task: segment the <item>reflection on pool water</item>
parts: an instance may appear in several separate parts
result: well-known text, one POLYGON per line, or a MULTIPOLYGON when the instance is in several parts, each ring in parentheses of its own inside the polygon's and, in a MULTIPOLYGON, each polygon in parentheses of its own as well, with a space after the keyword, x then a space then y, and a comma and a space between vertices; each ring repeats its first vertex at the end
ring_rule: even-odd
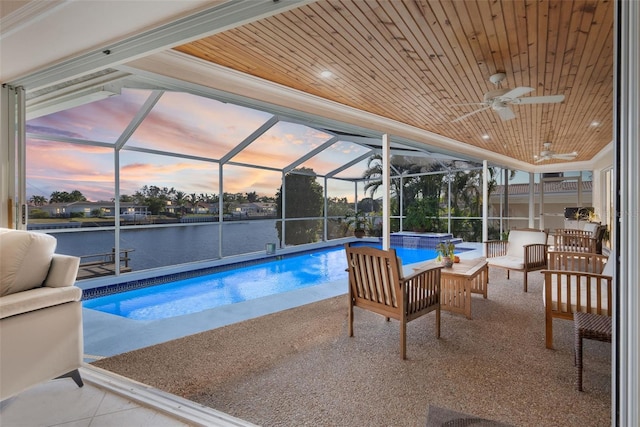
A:
MULTIPOLYGON (((217 307, 293 290, 341 280, 346 280, 346 259, 343 246, 339 246, 240 268, 106 296, 84 301, 83 307, 136 320, 155 320, 190 314, 217 307)), ((402 259, 403 265, 436 258, 435 250, 396 247, 397 255, 402 259)))

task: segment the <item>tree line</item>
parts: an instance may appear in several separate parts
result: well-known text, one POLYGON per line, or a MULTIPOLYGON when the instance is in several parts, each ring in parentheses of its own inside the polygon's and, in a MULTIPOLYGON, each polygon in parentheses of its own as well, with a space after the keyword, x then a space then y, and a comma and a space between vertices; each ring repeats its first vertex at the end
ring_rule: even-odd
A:
MULTIPOLYGON (((482 217, 482 170, 460 170, 454 162, 435 161, 428 159, 423 161, 401 156, 391 156, 390 164, 395 176, 403 176, 391 180, 391 214, 396 217, 402 213, 405 217, 403 229, 432 232, 445 232, 448 224, 440 219, 449 215, 456 217, 482 217), (451 206, 444 198, 451 187, 451 206)), ((323 217, 324 213, 324 189, 316 180, 316 175, 312 169, 301 168, 286 174, 285 179, 286 198, 283 198, 283 186, 277 190, 275 197, 259 196, 256 192, 236 193, 222 193, 223 213, 229 213, 233 206, 241 203, 272 202, 276 204, 277 217, 282 217, 284 201, 286 219, 323 217)), ((146 206, 152 215, 159 215, 166 211, 169 204, 182 215, 189 206, 194 212, 200 203, 217 204, 220 200, 219 195, 204 193, 188 193, 174 188, 145 185, 131 195, 120 195, 120 201, 146 206)), ((364 191, 370 195, 358 202, 357 210, 369 213, 379 212, 381 206, 380 197, 375 197, 382 184, 382 156, 376 155, 370 157, 362 178, 367 180, 364 191)), ((286 244, 310 243, 319 240, 323 227, 322 221, 302 219, 286 223, 286 244)), ((88 200, 79 190, 68 192, 55 190, 48 199, 41 196, 32 196, 30 202, 37 207, 48 203, 64 203, 88 200)), ((476 220, 459 220, 453 222, 453 234, 463 236, 468 240, 480 238, 482 223, 476 220)), ((327 199, 327 217, 343 217, 354 210, 354 204, 348 202, 346 197, 335 197, 327 199)), ((490 168, 489 188, 490 193, 496 188, 495 169, 490 168)), ((277 222, 278 233, 282 235, 282 224, 277 222)), ((392 229, 400 227, 392 224, 392 229)))
MULTIPOLYGON (((219 203, 219 196, 215 194, 201 193, 189 193, 170 187, 160 187, 153 185, 144 185, 132 195, 125 194, 120 196, 120 202, 134 203, 146 207, 154 215, 160 215, 169 204, 177 208, 184 214, 185 208, 191 207, 194 211, 199 204, 214 204, 219 203)), ((49 198, 38 195, 34 195, 29 198, 30 205, 41 207, 47 204, 81 202, 89 200, 78 190, 69 191, 53 191, 49 198)), ((260 196, 254 191, 245 193, 223 193, 223 203, 226 211, 234 204, 261 202, 275 202, 275 197, 260 196)), ((114 198, 109 201, 114 203, 114 198)))

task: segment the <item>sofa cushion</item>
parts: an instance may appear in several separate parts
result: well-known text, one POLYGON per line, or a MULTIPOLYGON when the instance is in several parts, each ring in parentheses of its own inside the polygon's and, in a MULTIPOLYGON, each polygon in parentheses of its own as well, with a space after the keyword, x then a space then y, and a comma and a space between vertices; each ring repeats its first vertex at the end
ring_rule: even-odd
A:
POLYGON ((22 292, 16 293, 0 298, 0 319, 2 319, 16 315, 25 313, 74 301, 80 301, 82 294, 82 289, 75 286, 69 286, 65 287, 55 288, 44 287, 28 290, 22 292))
POLYGON ((78 273, 80 258, 73 256, 58 254, 53 254, 49 271, 45 281, 44 281, 43 285, 47 287, 58 287, 71 286, 75 284, 76 278, 78 273))
POLYGON ((546 233, 542 231, 520 230, 510 230, 508 240, 509 241, 506 255, 509 256, 524 259, 524 246, 531 244, 547 244, 547 237, 546 233))
POLYGON ((493 266, 500 267, 512 270, 524 270, 524 257, 516 257, 507 255, 505 256, 493 257, 487 259, 488 264, 493 266))
POLYGON ((54 237, 44 234, 18 230, 0 229, 0 297, 42 286, 49 270, 51 259, 55 250, 57 242, 54 237))
POLYGON ((599 223, 591 222, 586 222, 588 223, 584 224, 583 229, 584 231, 592 233, 592 236, 595 236, 597 230, 600 225, 599 223))
POLYGON ((601 274, 606 276, 613 277, 614 271, 614 266, 615 256, 612 251, 603 269, 601 274))

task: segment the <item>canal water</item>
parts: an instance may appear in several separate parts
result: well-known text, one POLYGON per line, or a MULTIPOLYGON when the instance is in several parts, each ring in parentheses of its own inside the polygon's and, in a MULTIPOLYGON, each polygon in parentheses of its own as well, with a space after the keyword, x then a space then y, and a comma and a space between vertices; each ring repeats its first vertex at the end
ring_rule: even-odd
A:
MULTIPOLYGON (((134 271, 218 258, 220 236, 218 223, 203 223, 166 226, 145 226, 137 228, 122 227, 120 234, 120 249, 130 249, 129 255, 130 259, 129 265, 134 271)), ((235 221, 223 224, 222 243, 222 256, 229 256, 252 252, 265 251, 266 243, 280 244, 274 220, 261 220, 259 221, 235 221)), ((88 228, 69 230, 52 230, 49 234, 55 236, 58 242, 56 252, 69 255, 84 256, 111 252, 115 244, 115 230, 94 230, 88 228)))

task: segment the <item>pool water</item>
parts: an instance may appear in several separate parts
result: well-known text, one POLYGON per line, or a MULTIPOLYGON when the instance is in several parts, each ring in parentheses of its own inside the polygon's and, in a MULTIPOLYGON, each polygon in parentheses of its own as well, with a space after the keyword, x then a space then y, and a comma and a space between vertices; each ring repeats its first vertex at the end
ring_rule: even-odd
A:
MULTIPOLYGON (((347 279, 345 249, 340 246, 236 269, 120 293, 88 300, 82 303, 85 308, 91 309, 136 320, 150 321, 190 314, 221 306, 335 281, 347 279)), ((397 253, 404 265, 436 258, 435 250, 395 247, 397 253)))

